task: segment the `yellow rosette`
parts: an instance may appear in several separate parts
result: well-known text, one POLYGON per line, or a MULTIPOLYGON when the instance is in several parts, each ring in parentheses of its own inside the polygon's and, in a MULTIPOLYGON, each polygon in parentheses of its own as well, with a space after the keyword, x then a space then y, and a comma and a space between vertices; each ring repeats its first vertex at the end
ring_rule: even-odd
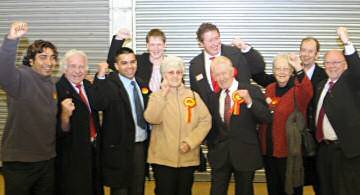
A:
POLYGON ((196 106, 196 102, 194 98, 190 97, 186 97, 184 100, 184 104, 187 108, 186 118, 186 122, 189 123, 191 122, 192 114, 191 109, 192 111, 192 108, 196 106))
POLYGON ((271 100, 271 105, 274 106, 275 106, 279 103, 280 99, 281 98, 275 97, 271 100))
POLYGON ((149 93, 149 89, 146 87, 145 87, 141 88, 141 90, 142 94, 146 94, 145 95, 149 93))
POLYGON ((233 114, 236 115, 240 115, 240 106, 244 101, 244 100, 240 95, 240 94, 235 92, 235 94, 234 92, 232 98, 234 102, 233 109, 233 114))
POLYGON ((57 92, 53 92, 52 95, 53 99, 56 100, 57 100, 58 96, 57 97, 57 92))

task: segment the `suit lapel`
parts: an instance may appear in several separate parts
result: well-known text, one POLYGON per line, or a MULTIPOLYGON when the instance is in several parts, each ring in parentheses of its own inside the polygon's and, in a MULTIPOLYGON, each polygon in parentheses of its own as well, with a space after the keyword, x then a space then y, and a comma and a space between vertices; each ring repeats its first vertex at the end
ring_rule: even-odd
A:
MULTIPOLYGON (((317 104, 321 95, 323 88, 324 88, 327 81, 325 80, 321 81, 316 87, 315 103, 317 104)), ((317 106, 316 104, 315 106, 317 106)))
POLYGON ((130 111, 131 114, 131 108, 130 99, 128 94, 122 82, 119 77, 119 73, 115 72, 109 76, 109 80, 110 80, 117 86, 119 90, 120 96, 126 104, 126 106, 130 111))
POLYGON ((64 75, 63 75, 60 80, 60 83, 66 91, 65 92, 67 97, 64 98, 72 98, 77 100, 81 102, 82 102, 81 98, 78 93, 74 88, 70 82, 66 79, 64 75))
POLYGON ((205 88, 207 92, 208 91, 212 91, 210 86, 209 85, 209 81, 207 77, 205 66, 205 59, 204 50, 199 57, 197 62, 194 64, 198 64, 198 68, 197 66, 198 72, 195 73, 195 78, 197 82, 201 82, 205 83, 199 88, 205 88), (197 80, 197 76, 201 74, 203 78, 202 80, 197 80))

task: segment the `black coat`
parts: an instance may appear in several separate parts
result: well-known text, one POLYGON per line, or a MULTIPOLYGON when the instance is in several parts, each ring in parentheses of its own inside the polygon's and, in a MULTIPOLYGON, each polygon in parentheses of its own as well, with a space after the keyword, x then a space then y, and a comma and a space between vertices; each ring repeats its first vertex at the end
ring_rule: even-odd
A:
MULTIPOLYGON (((95 195, 102 194, 102 186, 100 180, 100 169, 96 169, 95 173, 93 167, 99 167, 99 147, 93 149, 93 145, 90 141, 90 114, 87 106, 81 99, 78 93, 66 78, 63 75, 56 84, 58 99, 58 110, 57 139, 56 148, 57 152, 56 163, 56 194, 61 195, 77 195, 82 194, 95 195), (61 112, 61 101, 70 97, 75 105, 75 109, 70 119, 70 129, 68 132, 64 132, 61 128, 60 114, 61 112), (96 188, 94 183, 99 184, 96 188)), ((91 106, 93 105, 93 93, 91 83, 85 79, 83 82, 87 97, 91 106)), ((98 114, 92 107, 92 116, 95 122, 97 129, 97 147, 101 136, 99 129, 100 130, 98 114)))
MULTIPOLYGON (((123 188, 129 186, 131 179, 129 178, 132 174, 133 170, 133 162, 132 164, 135 136, 135 126, 131 110, 130 100, 126 90, 121 81, 117 72, 113 72, 108 75, 106 79, 95 79, 94 86, 96 95, 95 98, 95 109, 103 111, 102 136, 102 145, 101 149, 102 157, 102 162, 103 178, 104 184, 110 187, 119 187, 123 188)), ((149 87, 145 85, 137 79, 136 80, 141 90, 149 87)), ((146 106, 149 93, 143 93, 143 97, 144 105, 146 106)))

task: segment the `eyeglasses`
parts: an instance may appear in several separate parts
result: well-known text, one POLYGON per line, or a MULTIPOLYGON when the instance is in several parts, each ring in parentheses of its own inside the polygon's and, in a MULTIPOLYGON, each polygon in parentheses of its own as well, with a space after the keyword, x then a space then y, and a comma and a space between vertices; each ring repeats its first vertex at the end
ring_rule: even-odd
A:
POLYGON ((335 65, 336 66, 341 64, 345 62, 343 61, 326 61, 325 60, 324 65, 335 65))
POLYGON ((175 75, 182 75, 183 73, 183 71, 177 70, 178 71, 171 70, 173 71, 169 71, 165 73, 172 76, 175 75))
POLYGON ((273 69, 277 72, 288 72, 292 69, 290 68, 275 68, 273 69))

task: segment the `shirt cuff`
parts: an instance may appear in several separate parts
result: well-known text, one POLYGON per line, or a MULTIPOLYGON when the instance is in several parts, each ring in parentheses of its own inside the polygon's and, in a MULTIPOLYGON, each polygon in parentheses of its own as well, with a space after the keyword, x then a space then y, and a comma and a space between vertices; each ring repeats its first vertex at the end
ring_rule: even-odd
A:
POLYGON ((252 106, 252 102, 251 104, 247 104, 247 108, 250 109, 252 106))
POLYGON ((117 34, 115 37, 115 40, 122 40, 124 39, 119 36, 117 34))
POLYGON ((246 48, 242 49, 241 48, 242 53, 246 53, 250 51, 252 47, 250 45, 246 44, 248 46, 246 48))
POLYGON ((345 51, 344 50, 345 55, 353 55, 351 54, 355 53, 355 48, 351 42, 348 42, 348 43, 344 45, 345 51))

